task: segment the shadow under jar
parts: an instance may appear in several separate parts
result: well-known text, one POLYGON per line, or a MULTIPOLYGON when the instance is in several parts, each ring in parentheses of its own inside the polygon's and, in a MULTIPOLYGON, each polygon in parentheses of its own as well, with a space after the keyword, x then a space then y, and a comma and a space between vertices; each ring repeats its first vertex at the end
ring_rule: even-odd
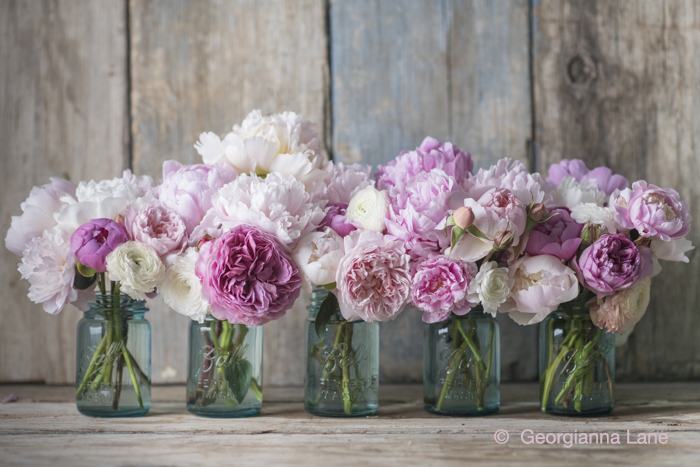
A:
POLYGON ((542 411, 553 415, 576 416, 597 416, 609 413, 613 410, 614 401, 615 349, 614 335, 595 326, 591 320, 588 308, 564 304, 540 323, 539 332, 540 402, 542 411))
POLYGON ((332 417, 357 417, 377 414, 378 407, 379 365, 379 324, 361 321, 349 322, 343 319, 338 308, 324 328, 323 337, 319 338, 316 331, 316 317, 322 304, 329 292, 322 288, 317 288, 312 293, 311 304, 308 308, 310 313, 307 322, 306 345, 305 411, 314 415, 332 417))
POLYGON ((241 324, 233 324, 208 316, 203 323, 191 321, 189 332, 189 360, 187 384, 187 410, 195 415, 218 418, 236 418, 254 416, 260 413, 262 402, 262 384, 263 330, 262 326, 251 327, 241 324))
POLYGON ((433 414, 453 416, 478 416, 491 414, 497 412, 500 406, 500 336, 498 322, 491 316, 484 313, 482 307, 477 307, 464 316, 451 315, 444 321, 426 325, 424 343, 424 409, 433 414))
POLYGON ((97 417, 128 417, 144 415, 150 408, 151 334, 150 324, 143 316, 148 310, 145 306, 146 301, 137 301, 124 294, 98 294, 95 301, 89 304, 89 308, 78 323, 77 331, 76 400, 78 411, 85 415, 97 417))

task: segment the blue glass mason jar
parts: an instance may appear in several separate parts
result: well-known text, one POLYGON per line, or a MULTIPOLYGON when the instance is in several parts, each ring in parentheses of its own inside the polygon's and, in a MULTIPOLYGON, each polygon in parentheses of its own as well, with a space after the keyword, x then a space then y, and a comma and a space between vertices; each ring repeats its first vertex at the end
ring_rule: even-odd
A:
POLYGON ((242 324, 233 324, 208 316, 202 324, 192 320, 189 330, 189 351, 187 389, 187 410, 195 415, 218 418, 238 418, 259 415, 262 403, 263 326, 250 327, 242 324))
POLYGON ((572 416, 597 416, 609 413, 613 410, 614 401, 615 351, 615 336, 595 326, 591 320, 589 310, 585 307, 564 304, 540 323, 539 332, 540 404, 542 412, 555 415, 572 416))
POLYGON ((89 310, 85 312, 77 327, 76 401, 79 412, 85 415, 97 417, 128 417, 144 415, 150 410, 151 334, 150 324, 144 317, 147 310, 145 301, 137 301, 124 294, 117 295, 97 293, 95 302, 89 303, 89 310))
POLYGON ((498 322, 490 315, 484 313, 482 307, 477 307, 464 316, 451 315, 444 321, 426 325, 424 337, 424 409, 432 414, 455 416, 477 416, 491 414, 497 412, 500 406, 500 336, 498 322))
POLYGON ((316 288, 312 293, 307 322, 306 345, 305 410, 313 415, 332 417, 355 417, 376 415, 378 408, 379 366, 379 324, 361 321, 349 322, 343 319, 339 308, 326 325, 323 338, 319 338, 315 329, 315 320, 321 306, 329 292, 322 288, 316 288))

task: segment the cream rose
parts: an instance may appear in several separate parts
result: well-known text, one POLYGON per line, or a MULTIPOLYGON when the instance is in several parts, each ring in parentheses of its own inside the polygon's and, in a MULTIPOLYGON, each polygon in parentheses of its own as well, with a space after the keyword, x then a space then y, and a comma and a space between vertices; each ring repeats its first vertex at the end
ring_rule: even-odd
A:
POLYGON ((185 254, 177 257, 172 265, 168 267, 162 284, 159 289, 163 296, 165 303, 175 311, 201 323, 203 323, 210 310, 209 303, 202 297, 202 286, 199 278, 195 272, 195 266, 198 256, 196 248, 192 247, 186 250, 185 254))
POLYGON ((346 216, 351 220, 359 224, 365 229, 380 232, 384 231, 385 227, 385 221, 388 210, 388 199, 385 193, 374 188, 375 187, 368 186, 353 196, 349 203, 346 216))
POLYGON ((120 245, 106 257, 107 270, 110 280, 121 282, 121 290, 136 300, 145 300, 147 293, 153 292, 162 280, 165 274, 165 267, 157 253, 152 247, 133 241, 129 241, 120 245))
POLYGON ((494 315, 497 313, 499 306, 505 302, 508 298, 514 281, 509 277, 508 268, 498 268, 497 262, 487 262, 482 265, 478 273, 469 285, 467 298, 470 302, 475 303, 481 302, 484 312, 494 315))
POLYGON ((310 292, 313 285, 327 285, 335 282, 336 272, 341 259, 344 255, 343 239, 331 228, 327 228, 322 232, 313 232, 302 238, 292 254, 292 258, 302 273, 302 288, 310 292))

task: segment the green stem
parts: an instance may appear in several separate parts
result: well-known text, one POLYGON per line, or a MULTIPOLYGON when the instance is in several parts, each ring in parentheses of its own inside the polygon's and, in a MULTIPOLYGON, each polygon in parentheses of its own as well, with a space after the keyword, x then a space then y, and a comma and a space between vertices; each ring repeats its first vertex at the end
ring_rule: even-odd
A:
POLYGON ((82 381, 76 392, 76 397, 80 395, 85 389, 91 376, 95 366, 97 358, 102 352, 105 347, 107 340, 107 334, 111 332, 109 329, 103 337, 100 343, 94 353, 89 364, 82 381))
POLYGON ((258 401, 262 402, 263 400, 263 395, 261 386, 259 384, 255 378, 251 378, 250 388, 253 392, 258 400, 258 401))
POLYGON ((131 360, 125 346, 122 346, 122 352, 128 368, 132 382, 134 386, 135 392, 137 396, 140 409, 143 410, 144 408, 143 402, 139 385, 135 375, 131 360))
MULTIPOLYGON (((579 380, 582 376, 588 365, 585 364, 593 348, 598 341, 602 334, 603 330, 599 329, 593 339, 583 346, 583 335, 582 333, 576 342, 576 348, 581 350, 575 355, 576 361, 576 367, 569 374, 560 393, 555 401, 555 405, 559 405, 565 396, 568 388, 575 384, 578 386, 579 380)), ((580 404, 575 404, 576 410, 580 412, 580 404)))
MULTIPOLYGON (((457 339, 459 334, 454 329, 458 327, 459 320, 453 319, 451 326, 451 335, 453 339, 453 351, 448 368, 444 384, 443 385, 440 396, 436 405, 436 410, 442 410, 448 393, 452 386, 464 353, 468 345, 466 339, 460 345, 457 339)), ((461 336, 465 337, 464 332, 461 336)))
POLYGON ((467 344, 474 355, 481 370, 485 370, 486 366, 481 357, 473 342, 467 334, 463 327, 462 319, 456 319, 458 329, 467 344))
MULTIPOLYGON (((552 364, 548 368, 545 373, 545 383, 543 389, 541 404, 541 410, 546 410, 547 401, 548 401, 552 386, 552 384, 556 370, 569 351, 570 351, 569 344, 578 334, 579 329, 571 329, 569 333, 564 340, 557 356, 552 364)), ((550 335, 548 339, 553 340, 553 336, 550 335)))
MULTIPOLYGON (((347 321, 343 321, 338 324, 334 341, 332 352, 339 346, 341 338, 342 338, 347 321)), ((326 380, 329 377, 331 372, 328 371, 328 362, 324 360, 320 381, 326 380)), ((319 404, 322 394, 320 389, 316 395, 315 404, 319 404)), ((322 340, 319 343, 319 351, 322 347, 321 344, 322 340)))
POLYGON ((353 328, 351 324, 345 327, 345 346, 342 351, 342 360, 341 364, 342 378, 344 409, 346 415, 352 415, 352 402, 350 390, 349 366, 348 364, 350 352, 352 348, 352 340, 353 328))

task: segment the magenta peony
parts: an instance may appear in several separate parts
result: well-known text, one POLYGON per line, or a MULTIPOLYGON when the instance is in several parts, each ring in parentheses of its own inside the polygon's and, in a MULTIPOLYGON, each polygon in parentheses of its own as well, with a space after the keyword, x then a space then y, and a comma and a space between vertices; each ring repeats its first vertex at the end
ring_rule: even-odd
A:
POLYGON ((326 215, 321 223, 320 228, 329 227, 342 237, 344 237, 361 227, 357 224, 348 219, 346 213, 347 213, 348 203, 342 203, 329 203, 327 206, 328 210, 326 215))
POLYGON ((649 185, 644 181, 639 181, 634 183, 631 189, 624 190, 614 202, 614 206, 617 211, 615 219, 622 227, 629 229, 636 229, 642 237, 657 237, 664 241, 682 238, 689 232, 692 219, 689 213, 689 208, 687 203, 680 200, 679 194, 674 189, 663 189, 653 185, 649 185))
POLYGON ((596 293, 599 299, 630 287, 637 283, 640 279, 650 276, 653 270, 653 263, 650 249, 646 247, 638 247, 623 234, 611 234, 601 236, 597 241, 583 251, 578 261, 574 260, 574 267, 578 270, 579 278, 584 285, 596 293))
POLYGON ((132 239, 151 246, 165 262, 169 254, 177 254, 185 247, 187 239, 186 227, 181 217, 174 211, 158 203, 158 202, 144 204, 138 211, 128 210, 126 221, 129 233, 132 239))
POLYGON ((457 315, 465 315, 477 304, 467 301, 467 289, 479 270, 475 263, 468 263, 442 256, 434 256, 423 261, 419 264, 413 277, 411 300, 414 305, 423 312, 423 321, 427 323, 433 323, 445 320, 453 313, 457 315))
POLYGON ((344 238, 345 255, 341 260, 336 275, 336 290, 342 315, 347 321, 355 321, 361 319, 368 322, 393 320, 403 309, 409 297, 411 284, 409 268, 409 257, 402 242, 390 239, 375 231, 356 231, 344 238))
POLYGON ((434 169, 440 169, 453 178, 460 185, 470 178, 473 167, 471 156, 448 142, 443 143, 431 137, 426 137, 419 147, 414 151, 404 151, 395 159, 384 166, 380 165, 376 176, 378 189, 384 190, 394 186, 409 186, 414 178, 421 173, 428 172, 434 169))
POLYGON ((163 182, 158 188, 158 197, 162 204, 174 211, 184 220, 188 236, 201 221, 206 213, 212 206, 212 196, 219 188, 235 179, 237 175, 236 171, 228 165, 222 164, 212 166, 202 165, 183 165, 176 161, 170 160, 163 163, 163 182))
POLYGON ((582 241, 580 237, 583 226, 574 221, 571 217, 568 208, 555 208, 550 211, 551 218, 546 222, 537 224, 533 229, 530 234, 525 251, 529 255, 533 256, 546 254, 555 256, 566 261, 570 260, 576 253, 582 241))
POLYGON ((261 325, 284 316, 287 310, 291 308, 300 294, 301 280, 298 269, 273 237, 254 227, 243 225, 239 225, 226 232, 217 240, 205 242, 202 246, 196 264, 196 273, 202 283, 202 294, 211 307, 213 316, 221 320, 227 320, 231 323, 252 326, 261 325))
POLYGON ((102 218, 93 220, 79 227, 72 235, 70 241, 70 254, 75 255, 82 264, 91 268, 98 272, 103 272, 107 271, 106 256, 120 245, 128 240, 128 236, 127 231, 124 225, 109 219, 102 218))

